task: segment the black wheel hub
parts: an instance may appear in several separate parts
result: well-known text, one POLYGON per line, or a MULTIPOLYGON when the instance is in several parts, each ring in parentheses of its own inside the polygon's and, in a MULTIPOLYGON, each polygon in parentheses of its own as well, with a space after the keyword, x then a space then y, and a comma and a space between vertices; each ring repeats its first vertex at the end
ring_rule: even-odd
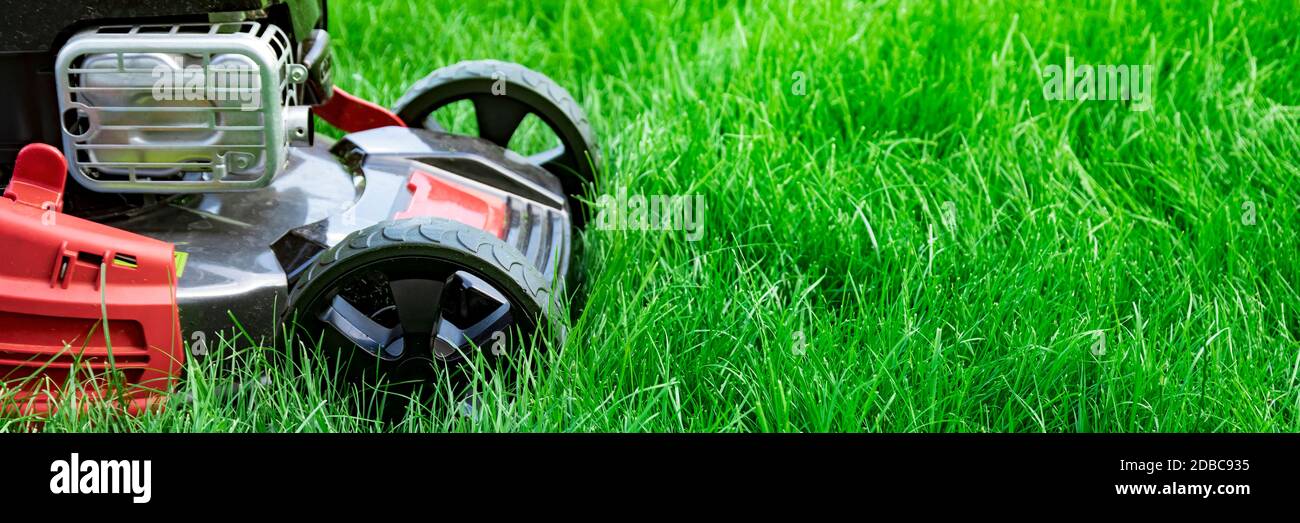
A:
POLYGON ((404 381, 427 381, 441 364, 456 364, 472 357, 477 350, 490 360, 505 354, 508 339, 520 335, 526 336, 535 331, 535 325, 506 295, 483 279, 450 264, 441 264, 422 258, 394 257, 385 258, 351 270, 332 283, 333 291, 325 292, 310 303, 300 304, 298 321, 312 332, 321 334, 321 347, 328 355, 333 349, 357 371, 378 365, 390 378, 400 378, 404 381))

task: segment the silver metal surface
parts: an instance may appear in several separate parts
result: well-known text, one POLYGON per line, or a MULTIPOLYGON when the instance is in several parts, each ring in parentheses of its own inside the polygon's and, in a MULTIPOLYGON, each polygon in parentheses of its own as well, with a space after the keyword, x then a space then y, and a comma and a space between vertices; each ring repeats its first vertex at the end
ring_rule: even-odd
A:
POLYGON ((84 186, 100 192, 179 193, 253 189, 266 186, 285 165, 289 144, 301 127, 286 127, 286 118, 291 115, 298 126, 305 122, 296 105, 299 89, 288 76, 302 67, 292 63, 293 52, 288 38, 278 27, 252 22, 234 23, 95 27, 77 34, 59 51, 55 70, 63 125, 64 147, 71 175, 84 186))
POLYGON ((311 121, 312 115, 308 106, 292 106, 284 108, 286 137, 290 146, 297 147, 311 145, 312 135, 311 121))
MULTIPOLYGON (((270 246, 292 229, 324 220, 350 210, 362 191, 362 178, 345 171, 328 152, 324 140, 316 148, 292 148, 287 169, 267 187, 257 191, 206 194, 185 205, 174 205, 112 225, 126 230, 172 243, 177 251, 186 253, 187 260, 178 283, 177 300, 181 310, 182 327, 187 339, 195 332, 203 332, 207 339, 214 340, 218 332, 227 331, 237 322, 255 339, 268 337, 277 326, 287 298, 287 277, 270 246)), ((382 178, 384 173, 374 173, 375 178, 382 178)))

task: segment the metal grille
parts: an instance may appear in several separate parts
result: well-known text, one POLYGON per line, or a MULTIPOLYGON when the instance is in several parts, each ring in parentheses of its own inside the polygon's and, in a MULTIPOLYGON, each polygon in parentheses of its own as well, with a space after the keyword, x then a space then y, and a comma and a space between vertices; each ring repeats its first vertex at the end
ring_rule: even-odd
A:
POLYGON ((107 26, 91 29, 73 37, 58 55, 57 70, 65 150, 72 176, 93 190, 124 192, 199 192, 264 187, 283 166, 289 141, 283 110, 297 103, 297 89, 290 81, 291 49, 288 37, 277 27, 252 22, 214 24, 107 26))

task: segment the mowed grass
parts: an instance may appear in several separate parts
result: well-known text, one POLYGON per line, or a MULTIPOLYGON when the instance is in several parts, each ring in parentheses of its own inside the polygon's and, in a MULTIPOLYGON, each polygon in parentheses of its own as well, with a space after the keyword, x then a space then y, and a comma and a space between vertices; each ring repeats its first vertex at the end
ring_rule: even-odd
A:
POLYGON ((412 408, 403 422, 389 426, 354 414, 352 393, 319 386, 314 374, 278 367, 270 384, 233 397, 211 392, 254 371, 227 372, 195 363, 183 389, 197 399, 139 418, 59 414, 45 430, 262 431, 442 430, 461 431, 896 431, 908 432, 1293 431, 1300 429, 1300 84, 1300 12, 1293 2, 1099 0, 1046 6, 1039 1, 470 2, 332 1, 330 14, 342 88, 389 105, 427 71, 468 58, 512 60, 545 73, 572 91, 595 125, 606 158, 594 194, 701 195, 707 203, 703 237, 691 243, 683 232, 588 230, 578 263, 585 282, 585 305, 546 371, 529 385, 485 383, 476 416, 438 407, 412 408), (1042 70, 1070 56, 1079 64, 1153 64, 1154 109, 1140 113, 1124 102, 1044 100, 1042 70))

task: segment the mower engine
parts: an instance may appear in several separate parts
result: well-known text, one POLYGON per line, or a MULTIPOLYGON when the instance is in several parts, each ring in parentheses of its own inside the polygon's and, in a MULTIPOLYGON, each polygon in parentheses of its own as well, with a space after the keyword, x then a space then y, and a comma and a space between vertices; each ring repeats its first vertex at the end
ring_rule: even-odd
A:
POLYGON ((297 105, 299 87, 308 77, 305 66, 293 63, 289 38, 274 25, 245 22, 218 24, 107 26, 82 31, 58 52, 55 68, 64 133, 63 146, 73 177, 94 191, 137 192, 204 192, 265 187, 285 165, 289 143, 309 143, 311 133, 309 107, 297 105))

